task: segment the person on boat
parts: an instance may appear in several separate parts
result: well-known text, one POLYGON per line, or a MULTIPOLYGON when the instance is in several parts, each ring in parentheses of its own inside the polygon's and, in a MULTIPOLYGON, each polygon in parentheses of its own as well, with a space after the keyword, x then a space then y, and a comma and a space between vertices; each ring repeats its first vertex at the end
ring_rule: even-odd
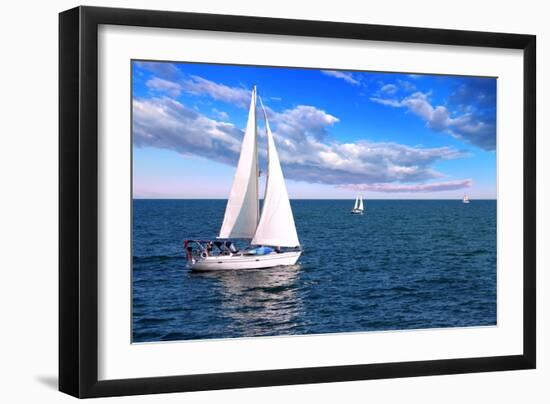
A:
POLYGON ((276 253, 281 253, 282 251, 280 246, 276 246, 275 249, 276 253))
POLYGON ((212 246, 212 242, 208 242, 206 246, 206 252, 207 256, 210 256, 212 252, 213 247, 212 246))
POLYGON ((238 251, 233 242, 227 240, 225 245, 228 250, 233 254, 237 253, 238 251))

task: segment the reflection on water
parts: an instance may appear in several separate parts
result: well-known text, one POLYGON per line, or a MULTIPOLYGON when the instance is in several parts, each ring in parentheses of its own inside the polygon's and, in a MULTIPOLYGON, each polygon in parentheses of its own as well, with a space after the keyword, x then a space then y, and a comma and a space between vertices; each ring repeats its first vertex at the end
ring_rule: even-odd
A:
POLYGON ((207 272, 193 274, 198 277, 207 277, 217 282, 220 287, 217 289, 221 302, 221 308, 226 316, 230 318, 231 322, 228 331, 245 337, 250 336, 291 334, 297 323, 298 316, 302 310, 302 303, 296 289, 296 282, 299 273, 300 265, 253 270, 207 272))

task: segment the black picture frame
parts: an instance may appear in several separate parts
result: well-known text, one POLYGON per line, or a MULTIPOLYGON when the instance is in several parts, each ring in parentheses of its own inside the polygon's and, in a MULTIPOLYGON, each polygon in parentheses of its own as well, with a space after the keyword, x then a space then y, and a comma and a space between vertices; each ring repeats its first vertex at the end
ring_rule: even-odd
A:
POLYGON ((536 36, 528 35, 403 27, 315 21, 142 10, 87 7, 78 7, 59 14, 59 346, 59 390, 79 398, 283 385, 495 371, 536 368, 536 152, 536 36), (523 354, 519 355, 473 358, 289 369, 98 381, 98 137, 98 28, 100 24, 201 30, 349 39, 516 49, 523 50, 524 69, 523 108, 524 175, 523 214, 523 354))

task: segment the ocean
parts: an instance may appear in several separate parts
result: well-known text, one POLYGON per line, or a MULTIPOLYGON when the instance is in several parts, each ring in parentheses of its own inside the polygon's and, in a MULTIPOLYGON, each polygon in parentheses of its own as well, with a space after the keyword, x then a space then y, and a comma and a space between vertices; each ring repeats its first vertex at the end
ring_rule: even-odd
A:
POLYGON ((292 267, 211 273, 193 273, 187 269, 183 245, 183 239, 214 239, 222 222, 226 200, 153 200, 135 199, 133 203, 132 342, 143 342, 372 331, 496 325, 496 200, 474 200, 468 205, 459 200, 365 200, 365 215, 351 215, 354 200, 292 200, 291 204, 303 253, 297 265, 292 267))

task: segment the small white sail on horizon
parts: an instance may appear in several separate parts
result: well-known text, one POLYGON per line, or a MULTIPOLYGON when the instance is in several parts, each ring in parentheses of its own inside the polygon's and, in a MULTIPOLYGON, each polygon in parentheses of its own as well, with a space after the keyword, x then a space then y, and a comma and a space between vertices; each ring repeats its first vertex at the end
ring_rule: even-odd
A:
POLYGON ((354 207, 351 212, 354 214, 362 214, 364 210, 363 200, 362 195, 357 195, 355 202, 354 207))

